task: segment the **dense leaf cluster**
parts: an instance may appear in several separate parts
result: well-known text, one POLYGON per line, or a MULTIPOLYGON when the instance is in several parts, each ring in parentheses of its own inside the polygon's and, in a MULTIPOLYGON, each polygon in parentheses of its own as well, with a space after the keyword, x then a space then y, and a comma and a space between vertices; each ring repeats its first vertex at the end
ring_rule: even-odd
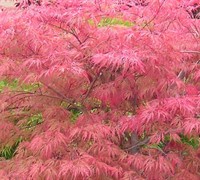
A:
POLYGON ((125 0, 64 0, 47 1, 22 0, 15 8, 3 9, 0 13, 0 146, 0 179, 29 179, 70 180, 93 179, 97 180, 112 179, 120 180, 145 179, 155 180, 169 179, 198 180, 200 176, 200 149, 199 145, 200 123, 200 40, 199 3, 194 1, 174 0, 137 0, 133 1, 125 0))

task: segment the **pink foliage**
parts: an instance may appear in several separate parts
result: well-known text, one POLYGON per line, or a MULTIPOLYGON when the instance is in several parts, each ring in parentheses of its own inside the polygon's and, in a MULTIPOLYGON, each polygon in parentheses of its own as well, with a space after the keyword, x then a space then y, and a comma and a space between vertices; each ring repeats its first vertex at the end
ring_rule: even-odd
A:
POLYGON ((194 148, 189 144, 183 142, 183 137, 199 140, 200 128, 200 37, 200 5, 198 1, 175 0, 105 0, 61 0, 49 1, 21 0, 14 8, 4 9, 0 12, 0 80, 10 83, 17 80, 19 86, 15 88, 5 87, 0 94, 0 151, 7 145, 13 145, 20 137, 22 141, 18 145, 12 158, 6 161, 2 156, 0 162, 0 179, 45 179, 49 180, 66 179, 91 179, 100 180, 104 179, 137 180, 147 179, 152 180, 162 179, 195 180, 200 178, 200 146, 194 148))

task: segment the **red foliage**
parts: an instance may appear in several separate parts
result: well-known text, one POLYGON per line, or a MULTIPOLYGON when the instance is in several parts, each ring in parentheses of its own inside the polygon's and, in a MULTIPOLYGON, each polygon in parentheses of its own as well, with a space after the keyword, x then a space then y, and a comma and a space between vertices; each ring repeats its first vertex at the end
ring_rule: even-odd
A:
POLYGON ((0 179, 78 179, 119 179, 123 180, 140 179, 178 179, 200 179, 200 148, 194 148, 189 144, 183 142, 183 137, 199 139, 200 129, 200 62, 200 27, 198 1, 170 0, 139 0, 135 1, 123 0, 118 1, 110 0, 87 0, 83 1, 73 0, 38 1, 28 0, 23 0, 14 8, 5 9, 0 12, 0 79, 11 83, 16 78, 19 82, 19 87, 14 89, 4 89, 0 95, 0 129, 0 148, 15 143, 20 137, 22 141, 16 149, 14 156, 10 160, 0 159, 0 179), (33 89, 23 90, 21 86, 28 83, 32 85, 33 89), (105 20, 111 21, 106 25, 105 20), (40 122, 33 122, 38 118, 40 122))

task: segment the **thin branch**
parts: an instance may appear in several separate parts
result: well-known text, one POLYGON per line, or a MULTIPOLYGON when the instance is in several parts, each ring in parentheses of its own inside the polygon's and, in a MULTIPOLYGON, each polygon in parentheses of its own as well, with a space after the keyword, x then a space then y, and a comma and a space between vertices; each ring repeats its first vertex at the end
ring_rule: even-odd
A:
POLYGON ((63 100, 67 101, 68 102, 73 103, 73 100, 68 98, 58 91, 52 87, 43 82, 41 83, 44 84, 47 88, 51 90, 58 95, 63 98, 63 100))
POLYGON ((154 21, 155 17, 156 18, 160 11, 162 6, 163 6, 163 5, 165 1, 166 0, 163 0, 158 9, 156 13, 152 18, 152 19, 145 24, 142 29, 143 29, 147 26, 153 21, 154 21))
POLYGON ((154 149, 155 149, 159 151, 164 155, 166 156, 167 154, 160 148, 154 147, 152 146, 147 148, 154 149))
POLYGON ((53 24, 49 23, 49 25, 64 31, 64 32, 69 33, 69 31, 68 31, 64 28, 60 27, 62 26, 57 26, 53 24))
POLYGON ((40 94, 35 93, 37 92, 23 91, 9 91, 11 92, 15 92, 20 94, 15 94, 15 95, 5 100, 7 103, 7 101, 12 99, 16 97, 21 95, 25 95, 29 94, 30 95, 41 96, 57 99, 62 100, 64 99, 57 96, 47 95, 40 92, 40 94))
POLYGON ((70 34, 74 36, 79 43, 80 44, 82 44, 81 40, 79 38, 76 33, 74 29, 71 29, 71 31, 65 30, 67 29, 60 27, 62 26, 57 26, 53 24, 49 24, 49 25, 64 31, 65 32, 70 34))
POLYGON ((92 89, 93 88, 95 83, 97 80, 99 76, 99 74, 97 74, 90 85, 90 86, 87 91, 84 99, 86 99, 89 95, 91 93, 92 89))
MULTIPOLYGON (((12 96, 5 100, 5 102, 6 102, 18 96, 23 95, 31 94, 31 95, 35 93, 31 92, 19 91, 18 91, 9 91, 11 92, 15 92, 19 93, 12 96)), ((6 91, 6 93, 7 93, 7 92, 6 91)))
POLYGON ((187 73, 183 70, 181 70, 178 75, 177 77, 182 80, 185 78, 186 74, 187 73))
POLYGON ((77 34, 76 33, 76 32, 73 28, 69 33, 73 35, 77 40, 79 43, 79 44, 83 44, 82 43, 77 34))
POLYGON ((126 150, 131 150, 143 145, 147 144, 148 143, 150 138, 146 138, 142 141, 141 141, 134 145, 130 147, 125 149, 126 150))
POLYGON ((185 53, 189 53, 200 54, 200 51, 190 50, 183 50, 179 52, 185 53))
POLYGON ((62 100, 64 99, 56 96, 47 95, 43 94, 39 94, 31 92, 24 92, 19 94, 18 94, 6 100, 7 101, 15 97, 22 95, 26 95, 28 96, 24 96, 20 98, 19 98, 13 102, 12 102, 3 109, 5 110, 1 110, 0 113, 4 111, 6 111, 11 109, 13 108, 9 106, 11 106, 18 102, 19 101, 24 100, 22 99, 29 98, 34 96, 38 96, 52 98, 62 100))
POLYGON ((37 83, 38 88, 41 95, 43 94, 42 91, 41 87, 39 83, 37 83))
POLYGON ((0 112, 1 113, 4 111, 6 111, 10 109, 10 106, 18 102, 19 101, 24 100, 22 99, 28 98, 32 96, 32 94, 28 96, 24 96, 20 98, 13 102, 12 102, 8 105, 2 110, 0 112))

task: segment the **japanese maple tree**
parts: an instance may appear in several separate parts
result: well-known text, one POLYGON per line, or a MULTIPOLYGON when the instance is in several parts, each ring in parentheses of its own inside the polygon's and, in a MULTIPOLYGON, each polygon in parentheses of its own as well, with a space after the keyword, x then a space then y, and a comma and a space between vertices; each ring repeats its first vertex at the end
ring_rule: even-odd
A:
POLYGON ((10 8, 2 8, 0 15, 0 79, 4 86, 0 94, 0 179, 5 180, 11 179, 30 180, 48 179, 53 180, 72 179, 79 180, 84 179, 105 180, 109 179, 124 180, 133 179, 140 180, 144 179, 155 180, 169 179, 186 180, 198 180, 200 176, 200 149, 199 145, 200 125, 200 7, 199 1, 173 0, 46 0, 23 0, 16 3, 16 7, 10 8), (4 152, 7 147, 12 153, 7 157, 4 152))

